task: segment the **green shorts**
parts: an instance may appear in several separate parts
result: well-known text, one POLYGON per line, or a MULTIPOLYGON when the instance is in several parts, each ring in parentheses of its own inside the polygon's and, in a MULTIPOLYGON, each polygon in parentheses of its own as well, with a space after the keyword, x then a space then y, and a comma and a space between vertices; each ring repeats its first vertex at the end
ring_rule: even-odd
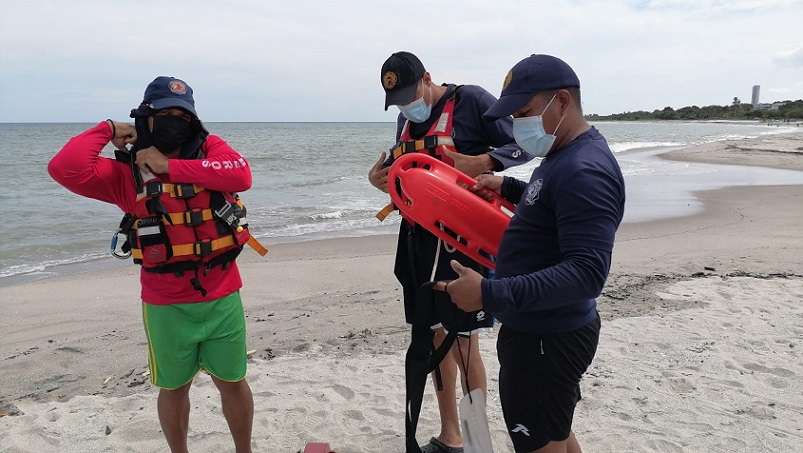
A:
POLYGON ((166 389, 176 389, 192 381, 199 370, 203 369, 213 376, 223 381, 238 382, 246 376, 246 362, 245 318, 239 292, 235 291, 227 296, 209 302, 163 305, 142 304, 144 325, 148 340, 150 377, 153 385, 166 389))

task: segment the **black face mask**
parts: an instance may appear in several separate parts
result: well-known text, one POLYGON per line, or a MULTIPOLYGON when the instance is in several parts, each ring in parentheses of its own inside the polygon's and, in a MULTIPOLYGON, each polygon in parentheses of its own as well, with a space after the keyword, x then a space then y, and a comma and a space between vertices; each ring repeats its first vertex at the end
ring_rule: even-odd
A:
POLYGON ((171 115, 154 116, 152 136, 153 144, 163 153, 168 154, 174 152, 182 145, 194 138, 195 132, 191 124, 180 117, 171 115))

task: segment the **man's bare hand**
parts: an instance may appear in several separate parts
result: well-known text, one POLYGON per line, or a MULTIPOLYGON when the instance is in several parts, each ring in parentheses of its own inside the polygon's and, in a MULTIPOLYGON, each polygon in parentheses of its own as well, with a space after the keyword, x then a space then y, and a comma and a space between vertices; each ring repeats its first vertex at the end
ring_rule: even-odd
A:
POLYGON ((452 159, 456 168, 469 176, 474 177, 493 170, 494 167, 492 157, 486 153, 476 156, 470 156, 450 151, 445 151, 446 156, 452 159))
POLYGON ((136 164, 142 169, 146 169, 155 174, 168 174, 168 158, 155 147, 152 146, 141 150, 136 153, 136 164))
POLYGON ((488 200, 493 199, 492 193, 501 194, 501 189, 504 177, 493 175, 484 174, 477 177, 477 183, 469 189, 475 193, 488 200))
POLYGON ((369 181, 373 186, 382 191, 387 193, 388 191, 387 187, 389 167, 382 168, 386 158, 386 153, 382 151, 377 162, 372 167, 369 172, 369 181))
POLYGON ((116 122, 109 120, 107 120, 115 134, 111 141, 117 149, 123 149, 125 145, 132 144, 136 141, 137 136, 135 127, 129 123, 121 122, 116 122))

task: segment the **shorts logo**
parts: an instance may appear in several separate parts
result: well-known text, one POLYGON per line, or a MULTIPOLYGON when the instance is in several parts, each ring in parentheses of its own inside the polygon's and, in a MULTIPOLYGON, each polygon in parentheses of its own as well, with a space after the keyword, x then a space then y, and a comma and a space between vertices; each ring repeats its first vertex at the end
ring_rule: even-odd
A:
POLYGON ((182 95, 186 94, 187 90, 187 86, 183 81, 177 80, 173 80, 169 83, 168 87, 171 92, 175 94, 182 95))
POLYGON ((520 433, 528 437, 530 437, 529 431, 528 428, 521 424, 517 424, 511 431, 513 433, 520 433))
POLYGON ((540 198, 540 192, 542 188, 543 184, 543 179, 537 179, 528 187, 526 192, 525 199, 525 203, 528 205, 533 205, 535 201, 540 198))
POLYGON ((476 314, 476 321, 480 322, 484 320, 485 318, 485 312, 481 310, 476 314))
POLYGON ((392 90, 396 86, 398 81, 398 77, 396 73, 391 71, 387 71, 382 77, 383 87, 387 90, 392 90))

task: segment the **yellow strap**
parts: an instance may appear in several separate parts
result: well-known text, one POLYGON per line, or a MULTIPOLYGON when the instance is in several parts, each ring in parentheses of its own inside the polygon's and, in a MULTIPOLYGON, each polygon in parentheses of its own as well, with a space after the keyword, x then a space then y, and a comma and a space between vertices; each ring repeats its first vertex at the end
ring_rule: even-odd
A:
POLYGON ((384 221, 388 215, 390 215, 396 208, 394 204, 393 203, 389 203, 376 214, 376 218, 380 221, 384 221))
MULTIPOLYGON (((199 247, 198 243, 190 243, 188 244, 181 244, 172 246, 174 257, 194 255, 196 254, 196 247, 199 247)), ((230 235, 210 241, 212 252, 235 245, 234 237, 230 235)), ((200 248, 197 252, 200 253, 200 248)))
MULTIPOLYGON (((166 214, 170 217, 170 219, 173 225, 180 225, 188 223, 188 217, 192 211, 185 212, 180 212, 170 213, 166 214)), ((203 222, 212 220, 214 217, 214 212, 210 209, 205 209, 201 211, 202 215, 203 222)))
POLYGON ((261 256, 265 256, 268 252, 268 249, 263 245, 255 238, 251 235, 246 243, 261 256))
MULTIPOLYGON (((180 196, 180 185, 171 183, 161 183, 162 192, 167 193, 172 197, 175 198, 180 196)), ((143 192, 138 193, 137 197, 137 201, 146 198, 146 189, 143 185, 143 192)), ((196 194, 200 192, 206 190, 201 186, 193 184, 193 189, 196 194)))
MULTIPOLYGON (((187 244, 172 245, 173 257, 178 257, 196 255, 196 246, 199 247, 198 243, 191 243, 187 244)), ((211 241, 211 248, 212 252, 235 245, 235 241, 233 235, 229 235, 211 241)), ((142 253, 141 249, 132 249, 132 258, 137 259, 142 259, 142 253)), ((200 254, 200 249, 197 250, 200 254)))
MULTIPOLYGON (((454 146, 454 142, 452 138, 447 136, 436 136, 436 146, 454 146)), ((395 147, 391 152, 394 159, 396 159, 405 154, 404 147, 404 141, 399 146, 395 147)), ((425 139, 413 140, 414 146, 414 152, 418 152, 426 149, 425 144, 425 139)))
MULTIPOLYGON (((167 183, 162 183, 162 191, 169 193, 173 198, 181 196, 180 189, 181 185, 177 184, 167 183)), ((201 186, 193 184, 194 192, 197 193, 202 191, 205 189, 201 186)))

